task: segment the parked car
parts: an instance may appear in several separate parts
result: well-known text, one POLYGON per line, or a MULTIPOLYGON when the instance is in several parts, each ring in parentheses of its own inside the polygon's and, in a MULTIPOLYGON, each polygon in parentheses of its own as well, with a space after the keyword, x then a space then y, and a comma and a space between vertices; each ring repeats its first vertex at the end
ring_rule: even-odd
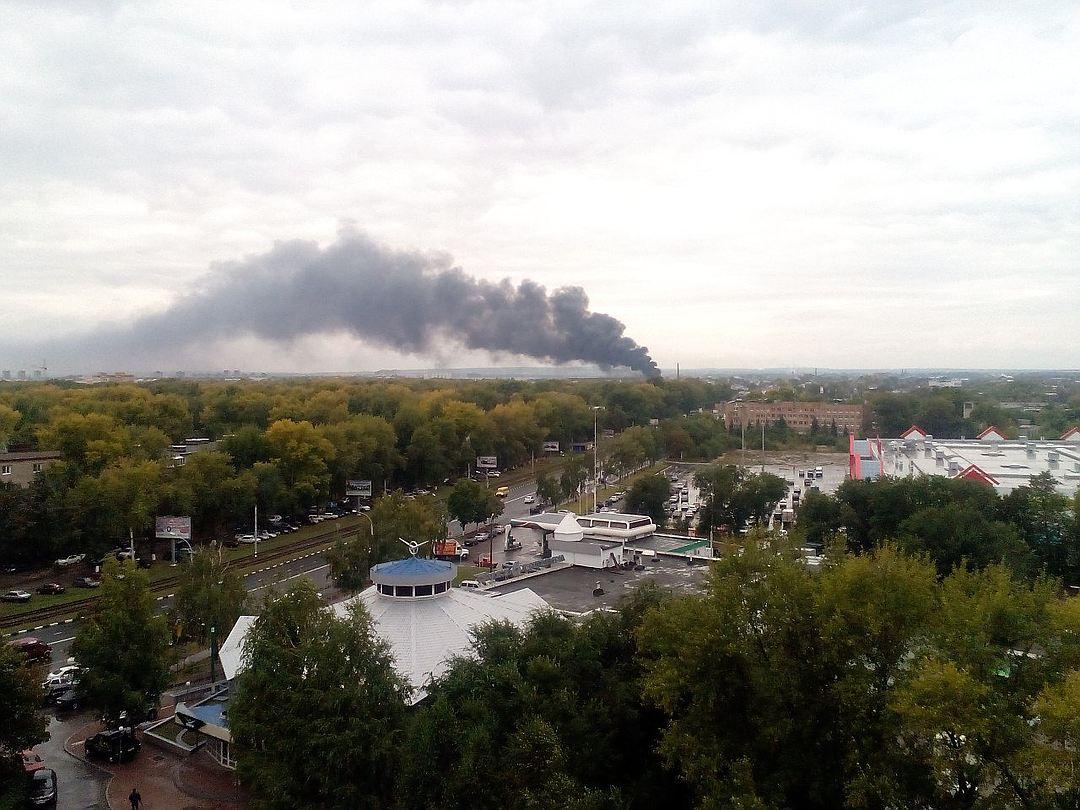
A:
POLYGON ((39 594, 46 595, 55 595, 64 593, 66 589, 63 585, 53 582, 49 582, 43 584, 36 589, 39 594))
POLYGON ((38 807, 55 806, 57 802, 57 780, 55 772, 51 769, 42 767, 31 774, 30 783, 27 799, 31 806, 38 807))
POLYGON ((101 583, 99 580, 89 576, 82 576, 75 579, 73 583, 75 587, 84 588, 95 588, 100 587, 101 583))
POLYGON ((28 774, 32 773, 45 767, 44 762, 39 754, 30 749, 26 749, 21 752, 23 770, 28 774))
POLYGON ((236 537, 235 539, 237 543, 242 544, 253 544, 256 542, 256 538, 254 534, 244 534, 236 537))
POLYGON ((81 702, 79 694, 74 686, 70 686, 58 694, 53 703, 58 710, 63 711, 76 711, 80 708, 81 702))
POLYGON ((492 535, 485 531, 478 531, 471 539, 474 544, 488 541, 492 535))
POLYGON ((32 598, 32 594, 26 591, 17 590, 13 590, 5 593, 0 597, 0 601, 16 603, 24 603, 29 602, 32 598))
POLYGON ((111 763, 126 762, 134 758, 140 750, 141 744, 130 728, 102 731, 88 738, 85 743, 85 751, 89 757, 103 759, 111 763))
POLYGON ((464 580, 460 583, 460 587, 466 589, 479 589, 480 585, 479 581, 470 579, 471 580, 464 580))
POLYGON ((51 658, 51 651, 48 644, 34 637, 25 637, 8 642, 23 655, 26 662, 31 663, 48 662, 51 658))
POLYGON ((66 567, 78 564, 85 560, 86 556, 85 554, 76 554, 55 560, 55 565, 62 567, 66 567))

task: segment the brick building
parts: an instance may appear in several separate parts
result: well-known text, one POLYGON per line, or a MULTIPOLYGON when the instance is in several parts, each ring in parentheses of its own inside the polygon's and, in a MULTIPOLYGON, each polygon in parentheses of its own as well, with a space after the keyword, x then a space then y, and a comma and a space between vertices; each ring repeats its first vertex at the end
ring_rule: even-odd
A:
POLYGON ((52 463, 60 459, 62 455, 59 451, 27 451, 25 452, 0 452, 0 483, 13 483, 22 488, 28 487, 36 475, 52 463))
POLYGON ((808 402, 786 401, 774 402, 752 401, 734 401, 725 403, 722 414, 728 429, 773 424, 783 419, 792 430, 801 433, 809 433, 815 420, 822 429, 829 429, 834 422, 841 434, 858 435, 861 431, 864 413, 864 406, 829 402, 808 402))

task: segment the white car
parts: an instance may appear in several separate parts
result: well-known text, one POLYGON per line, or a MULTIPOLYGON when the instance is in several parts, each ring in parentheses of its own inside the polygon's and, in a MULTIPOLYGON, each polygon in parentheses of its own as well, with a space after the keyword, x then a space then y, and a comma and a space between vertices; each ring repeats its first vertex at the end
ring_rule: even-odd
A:
POLYGON ((77 564, 83 561, 87 555, 84 554, 76 554, 63 558, 57 559, 55 562, 56 566, 65 567, 77 564))
POLYGON ((235 539, 238 543, 245 544, 252 544, 256 542, 256 537, 252 534, 245 534, 237 536, 235 539))
POLYGON ((535 503, 535 496, 531 494, 524 496, 523 503, 526 504, 531 504, 535 503))

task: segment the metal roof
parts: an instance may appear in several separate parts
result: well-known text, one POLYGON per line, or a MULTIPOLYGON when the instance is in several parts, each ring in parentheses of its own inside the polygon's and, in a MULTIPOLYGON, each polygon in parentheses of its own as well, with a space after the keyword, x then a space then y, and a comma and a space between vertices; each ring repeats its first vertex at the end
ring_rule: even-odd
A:
POLYGON ((433 585, 438 583, 452 581, 456 575, 457 567, 453 562, 416 557, 411 557, 375 565, 371 568, 370 577, 374 583, 385 585, 433 585))

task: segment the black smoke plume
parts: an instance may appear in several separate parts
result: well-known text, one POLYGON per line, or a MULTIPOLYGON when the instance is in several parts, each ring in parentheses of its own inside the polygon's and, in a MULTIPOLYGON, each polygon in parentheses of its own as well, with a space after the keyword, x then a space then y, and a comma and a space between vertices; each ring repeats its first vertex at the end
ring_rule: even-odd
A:
POLYGON ((660 374, 647 349, 624 335, 625 325, 609 315, 589 311, 587 294, 579 287, 562 287, 551 292, 531 281, 483 281, 467 275, 447 257, 385 249, 357 231, 348 230, 324 250, 307 240, 278 243, 270 252, 218 267, 202 285, 162 312, 140 318, 128 327, 103 328, 83 338, 78 355, 95 358, 102 368, 121 358, 177 356, 184 346, 213 344, 248 335, 286 344, 307 335, 346 332, 365 342, 409 353, 430 353, 445 339, 472 349, 522 355, 553 362, 586 361, 603 367, 626 366, 651 378, 660 374))

